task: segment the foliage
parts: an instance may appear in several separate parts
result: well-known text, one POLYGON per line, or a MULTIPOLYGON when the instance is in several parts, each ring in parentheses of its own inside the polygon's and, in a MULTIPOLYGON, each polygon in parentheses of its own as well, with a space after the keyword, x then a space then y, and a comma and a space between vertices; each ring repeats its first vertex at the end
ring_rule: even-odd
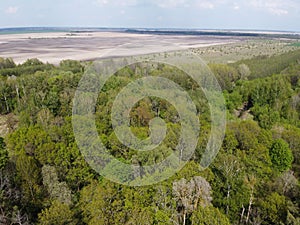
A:
POLYGON ((199 225, 230 225, 229 219, 217 209, 211 206, 209 207, 204 207, 206 208, 199 207, 199 209, 193 213, 192 218, 191 217, 192 224, 199 225))
MULTIPOLYGON (((204 170, 198 166, 210 136, 211 122, 209 106, 202 90, 196 83, 181 71, 170 65, 137 63, 124 68, 108 80, 98 98, 95 110, 96 126, 100 138, 110 153, 122 162, 138 165, 152 165, 163 160, 175 151, 180 136, 181 126, 179 115, 175 107, 163 99, 155 97, 147 97, 136 103, 130 113, 131 130, 138 138, 145 139, 150 135, 149 124, 152 118, 159 117, 165 121, 167 128, 166 137, 159 147, 152 151, 136 151, 122 144, 114 133, 111 120, 111 108, 118 93, 132 81, 145 76, 163 76, 180 85, 190 96, 195 103, 201 126, 199 139, 194 156, 187 163, 185 167, 167 180, 154 185, 142 187, 129 187, 110 182, 91 169, 84 159, 77 146, 72 127, 72 104, 77 85, 84 72, 83 63, 71 60, 62 61, 58 66, 43 63, 36 59, 29 59, 25 63, 17 65, 10 59, 0 59, 0 132, 3 127, 9 128, 9 134, 0 139, 0 224, 7 224, 146 224, 160 225, 189 224, 293 224, 300 224, 300 189, 299 184, 300 168, 300 71, 299 50, 287 54, 241 60, 233 64, 209 64, 223 89, 228 111, 228 119, 224 141, 219 153, 210 167, 204 170)), ((102 170, 125 182, 130 180, 129 171, 117 167, 114 160, 102 170)), ((136 168, 132 176, 145 177, 151 172, 136 168)), ((155 181, 162 174, 157 170, 150 179, 155 181)))
POLYGON ((54 201, 49 208, 42 210, 42 211, 38 216, 39 220, 38 224, 41 225, 67 225, 76 224, 76 222, 74 219, 74 214, 71 210, 68 205, 65 204, 58 201, 54 201))
POLYGON ((280 72, 286 68, 291 64, 297 62, 300 56, 300 50, 296 50, 296 51, 289 52, 279 55, 271 56, 258 56, 251 59, 241 60, 233 64, 233 66, 239 66, 240 64, 244 64, 248 66, 251 72, 250 77, 249 75, 248 79, 252 79, 266 77, 271 75, 280 73, 280 72))
POLYGON ((286 220, 287 212, 287 204, 284 196, 282 196, 277 193, 271 193, 270 195, 266 197, 265 201, 261 202, 262 214, 263 212, 262 217, 266 220, 264 220, 263 224, 282 224, 286 220))
POLYGON ((292 152, 289 147, 288 143, 281 139, 277 139, 279 140, 275 140, 270 150, 270 156, 273 166, 279 170, 281 172, 285 171, 291 168, 293 160, 293 156, 292 152))
POLYGON ((4 139, 1 136, 0 139, 0 170, 1 170, 6 166, 8 159, 8 153, 5 147, 4 139))

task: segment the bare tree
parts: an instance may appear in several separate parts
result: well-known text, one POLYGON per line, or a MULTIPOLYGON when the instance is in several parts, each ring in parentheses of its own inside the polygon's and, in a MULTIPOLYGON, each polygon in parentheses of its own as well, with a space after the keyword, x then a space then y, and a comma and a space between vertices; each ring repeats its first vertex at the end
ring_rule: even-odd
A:
POLYGON ((226 179, 226 185, 227 193, 226 198, 227 202, 226 207, 226 214, 230 213, 229 212, 230 195, 232 187, 231 186, 232 180, 236 178, 240 172, 240 167, 238 161, 234 156, 228 155, 229 156, 224 156, 220 162, 219 169, 223 172, 224 176, 226 179))
POLYGON ((287 171, 283 173, 282 174, 275 182, 276 186, 277 187, 278 187, 283 195, 291 194, 292 191, 297 187, 298 183, 297 179, 294 175, 294 172, 292 171, 287 171))
POLYGON ((207 206, 212 202, 211 191, 211 186, 203 177, 197 176, 192 179, 189 183, 187 180, 183 178, 180 180, 173 183, 173 194, 177 202, 177 211, 179 214, 179 224, 184 225, 186 224, 187 215, 192 213, 200 204, 203 208, 207 206))
POLYGON ((13 209, 15 210, 14 211, 12 217, 12 224, 25 225, 29 225, 29 220, 27 215, 22 213, 17 207, 13 209))
POLYGON ((56 199, 62 203, 69 205, 72 203, 72 196, 71 191, 67 185, 66 182, 59 182, 57 174, 55 167, 46 165, 44 165, 42 169, 43 183, 45 187, 47 187, 49 193, 51 198, 56 199))
POLYGON ((238 67, 238 69, 240 76, 241 79, 246 80, 247 78, 251 73, 250 69, 249 68, 246 64, 240 64, 238 67))

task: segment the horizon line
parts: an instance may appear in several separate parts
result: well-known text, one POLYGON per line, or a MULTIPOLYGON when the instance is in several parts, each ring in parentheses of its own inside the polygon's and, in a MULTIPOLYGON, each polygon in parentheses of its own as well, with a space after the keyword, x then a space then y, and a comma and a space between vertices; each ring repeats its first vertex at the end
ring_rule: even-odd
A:
POLYGON ((94 26, 14 26, 10 27, 0 27, 0 30, 21 29, 45 29, 43 28, 51 29, 104 29, 119 30, 123 30, 125 31, 129 29, 141 30, 145 30, 145 31, 149 30, 156 31, 154 30, 161 31, 163 30, 168 31, 220 31, 259 31, 264 32, 262 31, 271 32, 278 32, 295 33, 299 33, 300 31, 294 30, 287 30, 267 29, 245 28, 194 28, 172 27, 120 27, 114 26, 116 27, 94 26))

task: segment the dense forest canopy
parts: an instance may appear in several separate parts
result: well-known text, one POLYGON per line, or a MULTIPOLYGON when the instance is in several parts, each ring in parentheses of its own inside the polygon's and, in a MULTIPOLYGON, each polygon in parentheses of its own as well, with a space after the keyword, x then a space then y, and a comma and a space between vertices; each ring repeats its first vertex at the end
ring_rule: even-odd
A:
MULTIPOLYGON (((195 103, 201 126, 200 136, 195 153, 182 170, 166 180, 155 185, 140 187, 130 187, 111 182, 99 175, 87 164, 79 150, 74 137, 72 125, 72 109, 74 94, 85 69, 85 63, 69 60, 62 61, 59 66, 45 64, 37 59, 29 59, 25 63, 17 65, 10 59, 0 59, 0 123, 1 127, 0 138, 0 224, 137 224, 179 224, 212 225, 241 224, 266 225, 275 224, 300 225, 300 217, 300 50, 276 56, 260 57, 239 61, 232 64, 210 64, 209 66, 216 76, 223 90, 226 101, 228 121, 224 140, 218 156, 209 168, 202 170, 198 164, 206 147, 210 132, 210 113, 207 101, 200 87, 181 71, 171 66, 159 65, 148 67, 138 64, 125 67, 108 80, 98 97, 95 115, 97 130, 102 141, 112 155, 122 161, 139 165, 146 165, 159 162, 172 153, 178 141, 180 126, 176 109, 165 100, 155 97, 147 97, 138 102, 130 113, 131 118, 130 123, 132 131, 137 137, 144 139, 149 136, 149 121, 157 115, 167 123, 167 134, 165 140, 157 149, 146 154, 141 154, 121 144, 113 131, 110 115, 112 105, 115 98, 122 88, 135 79, 147 76, 163 76, 175 82, 187 91, 195 103)), ((106 169, 114 168, 115 175, 124 180, 128 179, 128 173, 110 164, 106 169)), ((137 176, 147 176, 147 171, 137 171, 137 176)))

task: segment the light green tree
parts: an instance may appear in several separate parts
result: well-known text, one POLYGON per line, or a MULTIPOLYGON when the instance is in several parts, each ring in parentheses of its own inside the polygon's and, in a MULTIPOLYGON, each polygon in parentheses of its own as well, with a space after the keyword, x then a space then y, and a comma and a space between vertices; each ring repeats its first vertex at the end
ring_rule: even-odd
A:
POLYGON ((285 171, 291 168, 293 160, 294 159, 293 156, 291 149, 289 147, 288 143, 281 139, 278 139, 273 142, 273 143, 269 153, 273 166, 281 172, 285 171))
POLYGON ((65 204, 58 201, 54 201, 48 209, 44 209, 38 216, 38 224, 41 225, 73 225, 78 224, 74 220, 74 214, 71 210, 68 205, 65 204))
POLYGON ((212 207, 214 206, 209 206, 209 207, 202 208, 204 207, 199 207, 199 209, 194 212, 193 213, 191 219, 192 225, 230 225, 230 223, 229 219, 216 208, 212 207))

